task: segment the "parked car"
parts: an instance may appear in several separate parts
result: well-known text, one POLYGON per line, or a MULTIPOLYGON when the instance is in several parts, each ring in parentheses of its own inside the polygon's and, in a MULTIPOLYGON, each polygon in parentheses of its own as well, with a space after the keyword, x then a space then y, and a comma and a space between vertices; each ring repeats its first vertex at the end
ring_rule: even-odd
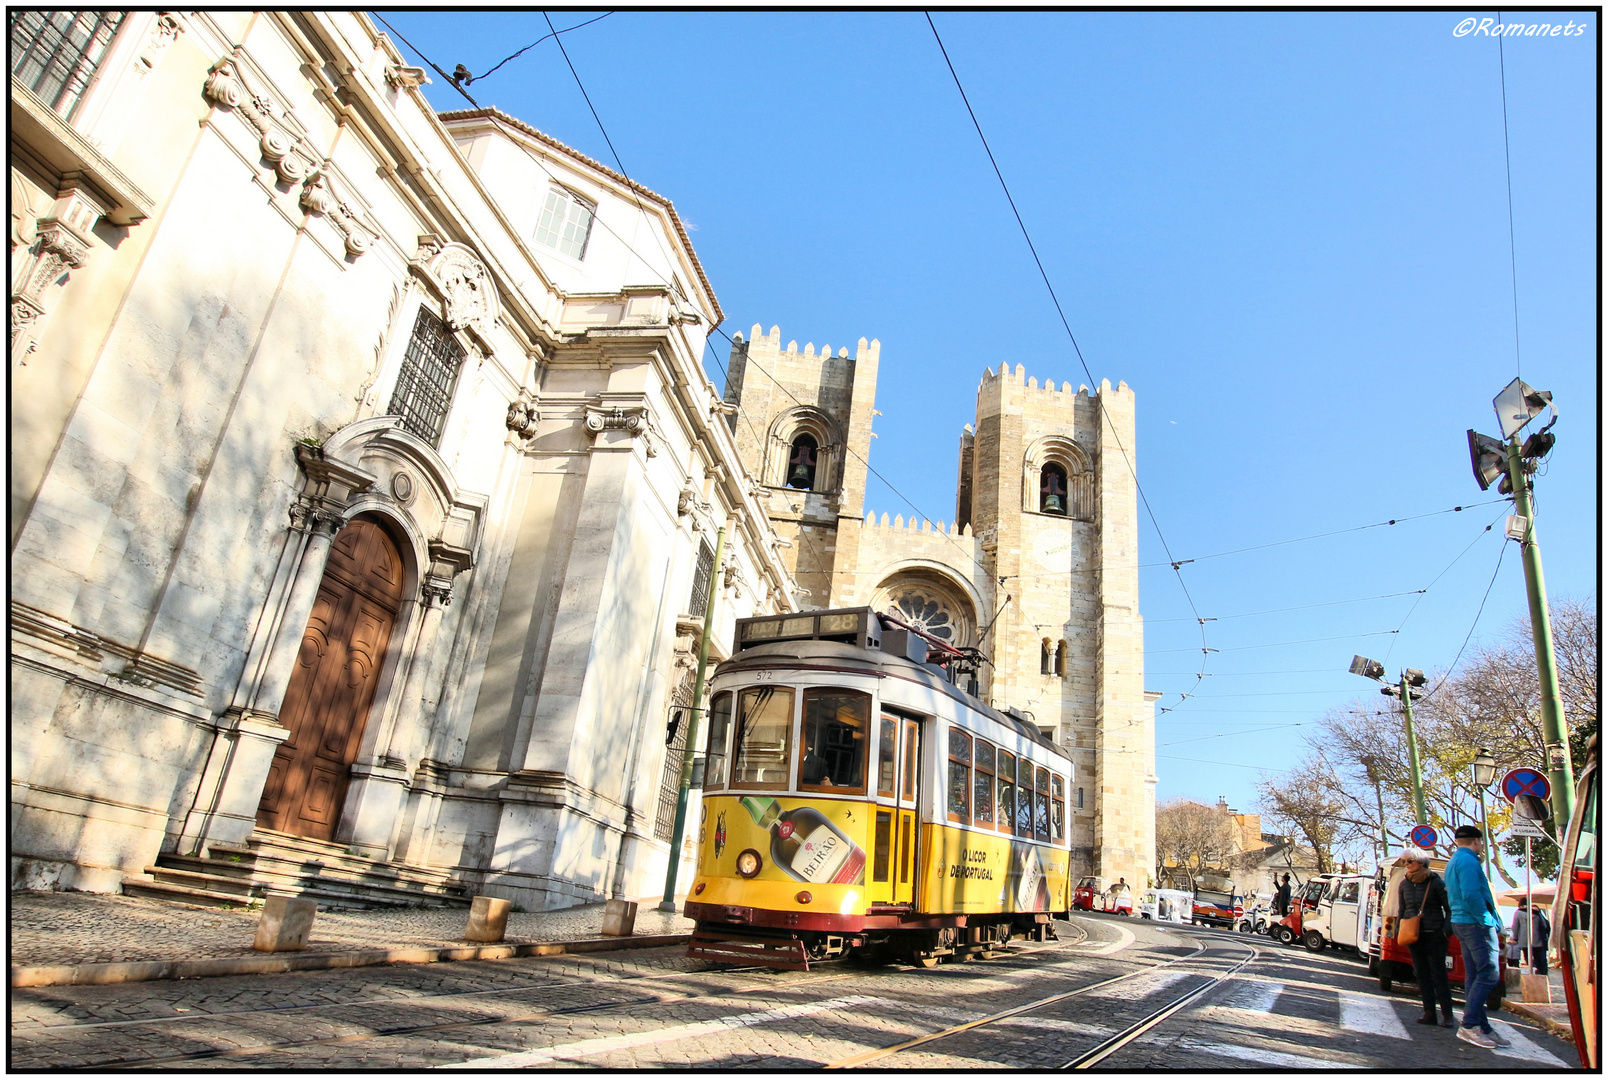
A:
POLYGON ((1210 890, 1199 887, 1195 890, 1192 906, 1192 922, 1199 925, 1233 928, 1237 920, 1244 915, 1243 897, 1233 891, 1231 882, 1228 891, 1210 890))

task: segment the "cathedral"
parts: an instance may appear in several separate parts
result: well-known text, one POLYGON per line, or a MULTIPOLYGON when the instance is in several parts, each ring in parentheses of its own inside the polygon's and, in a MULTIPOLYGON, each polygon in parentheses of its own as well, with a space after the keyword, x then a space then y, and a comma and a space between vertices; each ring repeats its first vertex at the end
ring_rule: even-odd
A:
POLYGON ((780 328, 755 325, 746 339, 736 334, 724 399, 738 410, 727 421, 777 534, 792 545, 782 549, 804 607, 869 606, 891 612, 952 645, 978 648, 988 659, 980 673, 980 696, 998 709, 1017 709, 1071 755, 1076 772, 1069 800, 1073 873, 1146 881, 1154 851, 1154 695, 1143 690, 1143 631, 1138 609, 1136 485, 1130 465, 1134 454, 1134 394, 1125 384, 1090 389, 1044 383, 1005 362, 985 372, 977 388, 975 421, 960 434, 955 516, 950 523, 866 514, 865 498, 880 344, 861 339, 854 351, 781 342, 780 328))
POLYGON ((880 346, 781 348, 779 330, 739 337, 726 387, 713 385, 699 359, 724 314, 672 201, 495 108, 437 113, 421 92, 428 80, 362 12, 206 12, 21 12, 11 20, 10 882, 13 889, 82 889, 215 904, 295 891, 328 906, 446 905, 487 893, 536 909, 655 894, 677 852, 669 844, 687 731, 667 721, 691 700, 699 630, 714 606, 713 661, 725 657, 736 618, 812 607, 873 604, 991 657, 978 690, 998 708, 1017 708, 1073 754, 1074 868, 1139 881, 1152 863, 1152 734, 1137 603, 1132 392, 1055 389, 1002 362, 978 386, 976 423, 962 435, 954 524, 869 518, 863 505, 880 346))

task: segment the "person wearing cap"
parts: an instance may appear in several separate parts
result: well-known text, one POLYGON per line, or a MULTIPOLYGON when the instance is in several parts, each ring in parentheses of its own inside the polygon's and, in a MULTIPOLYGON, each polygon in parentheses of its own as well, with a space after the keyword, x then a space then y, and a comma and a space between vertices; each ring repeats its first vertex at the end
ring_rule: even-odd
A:
POLYGON ((1435 1025, 1437 1020, 1436 1006, 1440 1006, 1443 1027, 1456 1027, 1452 997, 1445 963, 1448 945, 1446 930, 1450 913, 1444 881, 1431 869, 1429 852, 1410 847, 1404 854, 1407 874, 1401 883, 1398 914, 1402 917, 1420 916, 1418 939, 1407 947, 1411 955, 1425 1013, 1417 1022, 1424 1025, 1435 1025))
POLYGON ((1494 897, 1481 865, 1483 834, 1478 827, 1463 824, 1454 831, 1455 850, 1445 869, 1445 883, 1450 907, 1451 927, 1460 944, 1464 965, 1465 1010, 1458 1033, 1460 1040, 1488 1049, 1507 1045, 1507 1041, 1492 1028, 1486 1013, 1486 999, 1499 982, 1500 931, 1503 925, 1494 897))

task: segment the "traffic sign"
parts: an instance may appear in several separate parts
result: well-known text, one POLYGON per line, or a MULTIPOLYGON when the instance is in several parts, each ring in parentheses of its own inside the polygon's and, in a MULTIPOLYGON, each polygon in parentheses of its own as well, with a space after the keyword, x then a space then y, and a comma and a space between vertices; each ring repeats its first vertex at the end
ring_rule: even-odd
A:
POLYGON ((1410 839, 1414 846, 1423 849, 1433 849, 1438 841, 1437 831, 1431 826, 1426 824, 1418 824, 1410 831, 1410 839))
POLYGON ((1551 791, 1549 779, 1538 770, 1526 766, 1510 770, 1503 778, 1500 784, 1500 789, 1504 797, 1511 803, 1519 796, 1526 795, 1545 801, 1549 799, 1551 791))
POLYGON ((1512 822, 1509 829, 1509 836, 1514 837, 1525 837, 1541 839, 1550 839, 1548 835, 1539 825, 1527 820, 1517 819, 1512 822))

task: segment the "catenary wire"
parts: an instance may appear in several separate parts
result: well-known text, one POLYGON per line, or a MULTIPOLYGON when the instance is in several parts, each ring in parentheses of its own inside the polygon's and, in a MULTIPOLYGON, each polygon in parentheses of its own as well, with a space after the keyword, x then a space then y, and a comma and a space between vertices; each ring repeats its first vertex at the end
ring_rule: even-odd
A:
MULTIPOLYGON (((1003 174, 930 13, 923 11, 924 15, 1013 214, 1081 367, 1091 385, 1098 385, 1076 339, 1068 318, 1038 253, 1003 174)), ((1172 566, 1179 585, 1200 626, 1203 658, 1200 675, 1204 677, 1208 651, 1205 626, 1180 570, 1181 564, 1173 558, 1167 540, 1140 481, 1134 464, 1110 416, 1103 395, 1096 395, 1101 415, 1111 427, 1113 438, 1133 480, 1137 496, 1143 506, 1166 556, 1172 566)), ((1158 709, 1158 715, 1172 711, 1182 705, 1189 695, 1182 693, 1178 705, 1158 709)))
POLYGON ((480 107, 477 101, 455 80, 425 54, 415 46, 399 31, 374 9, 368 13, 393 33, 441 77, 476 108, 480 107))
MULTIPOLYGON (((1476 535, 1475 539, 1454 557, 1440 573, 1424 588, 1424 595, 1440 580, 1494 528, 1494 524, 1504 516, 1499 514, 1476 535)), ((1410 619, 1423 599, 1422 593, 1407 611, 1397 629, 1402 630, 1410 619)), ((1398 638, 1393 640, 1384 657, 1382 663, 1388 664, 1398 638)))
MULTIPOLYGON (((1445 510, 1394 518, 1369 524, 1256 545, 1180 560, 1178 565, 1201 562, 1206 560, 1329 537, 1433 517, 1506 501, 1506 499, 1497 499, 1479 503, 1458 505, 1445 510)), ((1141 569, 1170 565, 1167 561, 1140 564, 1141 569)))
MULTIPOLYGON (((1505 77, 1505 54, 1504 43, 1505 33, 1497 33, 1499 51, 1499 68, 1501 92, 1504 142, 1504 154, 1510 241, 1510 272, 1512 285, 1516 373, 1522 380, 1522 361, 1520 347, 1519 309, 1516 270, 1516 249, 1513 206, 1508 114, 1505 77)), ((1502 13, 1498 10, 1497 17, 1498 24, 1502 23, 1502 13)))
POLYGON ((480 75, 469 75, 463 81, 468 84, 483 80, 495 72, 507 63, 547 40, 591 25, 614 14, 612 10, 592 19, 561 30, 554 30, 505 58, 480 75))
MULTIPOLYGON (((1392 593, 1369 597, 1328 602, 1277 609, 1213 617, 1208 617, 1208 621, 1221 621, 1275 614, 1309 610, 1420 594, 1426 590, 1420 589, 1392 593)), ((1162 623, 1191 622, 1196 620, 1188 618, 1170 618, 1166 619, 1146 619, 1147 626, 1162 623)))
POLYGON ((1457 666, 1473 635, 1500 570, 1508 546, 1505 542, 1499 550, 1498 560, 1469 630, 1458 652, 1435 687, 1428 691, 1421 700, 1427 701, 1449 681, 1457 666))

